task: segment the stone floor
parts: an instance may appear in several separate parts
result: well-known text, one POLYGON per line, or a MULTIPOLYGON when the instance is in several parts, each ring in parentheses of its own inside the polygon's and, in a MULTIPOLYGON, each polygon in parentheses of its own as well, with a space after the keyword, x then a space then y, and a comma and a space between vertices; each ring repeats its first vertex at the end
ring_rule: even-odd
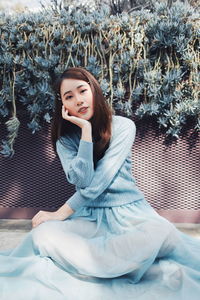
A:
MULTIPOLYGON (((5 219, 0 219, 0 250, 6 250, 12 248, 13 248, 19 244, 20 242, 32 228, 31 220, 5 219)), ((183 232, 200 239, 200 224, 180 223, 174 223, 174 224, 177 228, 183 232)))

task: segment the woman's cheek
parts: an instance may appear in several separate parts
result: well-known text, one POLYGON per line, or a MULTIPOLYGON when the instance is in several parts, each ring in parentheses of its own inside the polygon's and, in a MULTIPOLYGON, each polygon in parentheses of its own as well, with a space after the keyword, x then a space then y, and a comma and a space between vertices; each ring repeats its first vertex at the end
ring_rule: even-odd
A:
POLYGON ((71 116, 72 115, 70 110, 68 109, 70 108, 66 108, 68 111, 68 115, 71 116))

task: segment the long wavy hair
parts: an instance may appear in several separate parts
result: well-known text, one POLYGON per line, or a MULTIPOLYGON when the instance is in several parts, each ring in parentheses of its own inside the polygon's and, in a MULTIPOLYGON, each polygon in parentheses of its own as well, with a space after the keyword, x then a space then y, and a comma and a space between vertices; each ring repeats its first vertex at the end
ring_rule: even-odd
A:
POLYGON ((60 92, 60 88, 63 80, 68 79, 76 79, 85 81, 90 84, 93 96, 93 100, 94 114, 90 120, 92 127, 93 151, 93 156, 94 164, 95 168, 97 161, 103 157, 106 150, 109 146, 111 136, 111 132, 112 116, 115 112, 113 108, 109 106, 106 100, 103 95, 102 90, 98 82, 92 74, 85 69, 81 67, 73 67, 69 68, 62 73, 56 81, 53 87, 55 93, 54 112, 52 121, 51 126, 51 139, 55 153, 57 156, 56 147, 56 142, 60 137, 73 134, 77 132, 77 128, 81 130, 78 126, 69 121, 62 118, 62 102, 60 92))

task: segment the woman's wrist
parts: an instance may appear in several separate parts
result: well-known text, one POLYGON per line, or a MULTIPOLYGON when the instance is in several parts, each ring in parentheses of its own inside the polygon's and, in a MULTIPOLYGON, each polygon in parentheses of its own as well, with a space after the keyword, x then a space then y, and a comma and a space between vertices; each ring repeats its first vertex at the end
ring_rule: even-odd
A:
POLYGON ((70 206, 66 203, 62 206, 56 211, 55 212, 56 217, 60 220, 63 220, 67 218, 74 213, 74 209, 73 211, 70 206))
POLYGON ((87 124, 82 127, 82 132, 81 139, 89 142, 92 142, 92 127, 90 123, 87 124))

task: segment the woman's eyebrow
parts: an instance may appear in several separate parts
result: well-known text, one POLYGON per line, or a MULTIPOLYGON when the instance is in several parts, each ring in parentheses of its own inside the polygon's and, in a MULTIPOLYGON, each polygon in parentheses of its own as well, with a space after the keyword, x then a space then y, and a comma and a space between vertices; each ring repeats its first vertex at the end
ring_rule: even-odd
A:
MULTIPOLYGON (((76 89, 78 89, 83 86, 87 86, 84 84, 82 84, 76 87, 76 89)), ((69 93, 72 92, 71 89, 70 91, 66 91, 63 95, 64 96, 69 93)))

